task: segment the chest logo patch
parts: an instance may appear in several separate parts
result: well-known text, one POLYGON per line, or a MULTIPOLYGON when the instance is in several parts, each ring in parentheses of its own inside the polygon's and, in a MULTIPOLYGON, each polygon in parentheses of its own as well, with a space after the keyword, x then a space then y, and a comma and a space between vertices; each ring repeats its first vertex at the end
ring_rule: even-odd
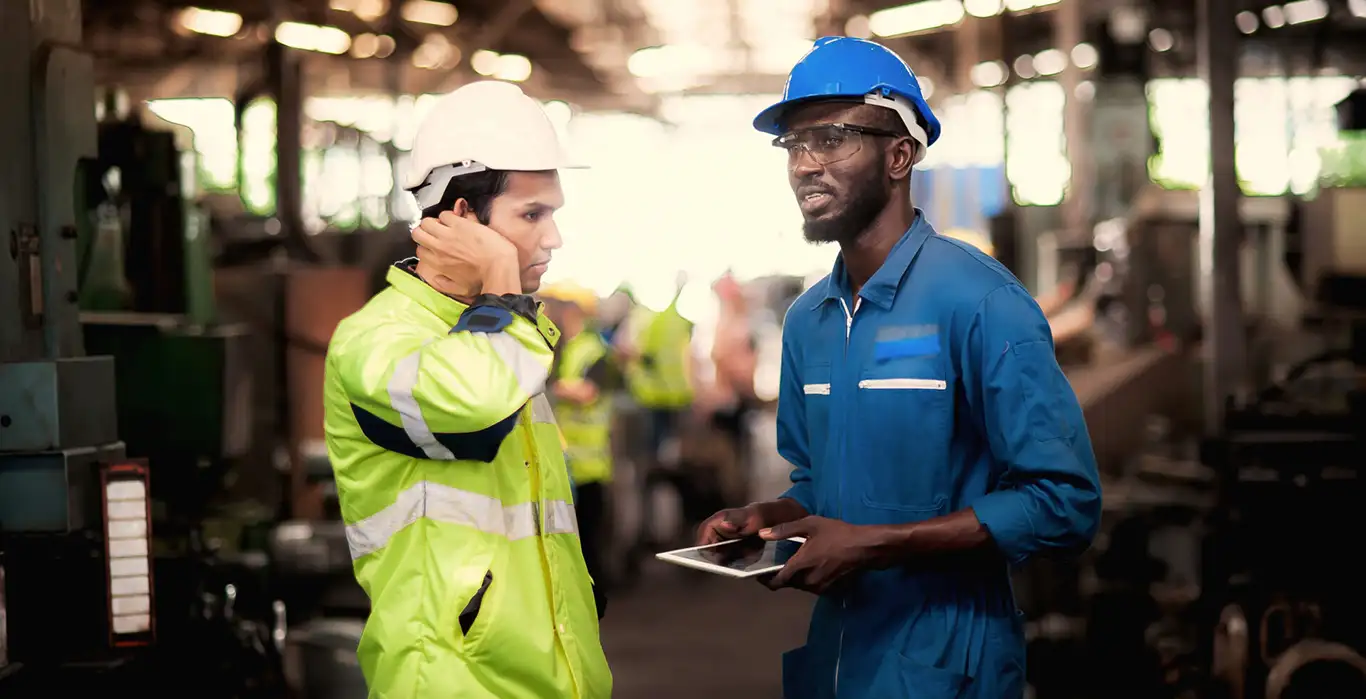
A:
POLYGON ((874 355, 875 360, 881 362, 897 359, 938 355, 942 349, 937 325, 923 325, 885 326, 878 330, 875 338, 874 355))

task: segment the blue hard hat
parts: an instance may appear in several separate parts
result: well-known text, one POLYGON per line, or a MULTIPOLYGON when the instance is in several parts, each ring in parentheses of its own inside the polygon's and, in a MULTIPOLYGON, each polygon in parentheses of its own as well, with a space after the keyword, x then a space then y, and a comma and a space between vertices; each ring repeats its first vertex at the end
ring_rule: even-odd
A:
MULTIPOLYGON (((896 109, 895 103, 908 104, 923 121, 925 141, 921 144, 928 148, 940 137, 941 125, 926 102, 916 76, 901 58, 887 48, 874 42, 850 37, 823 37, 814 42, 813 48, 795 65, 789 75, 781 101, 760 113, 754 120, 754 127, 761 132, 777 135, 781 132, 780 120, 785 112, 793 106, 820 100, 837 99, 865 101, 896 109)), ((907 125, 914 137, 920 129, 914 124, 914 116, 902 112, 902 116, 911 120, 907 125)))

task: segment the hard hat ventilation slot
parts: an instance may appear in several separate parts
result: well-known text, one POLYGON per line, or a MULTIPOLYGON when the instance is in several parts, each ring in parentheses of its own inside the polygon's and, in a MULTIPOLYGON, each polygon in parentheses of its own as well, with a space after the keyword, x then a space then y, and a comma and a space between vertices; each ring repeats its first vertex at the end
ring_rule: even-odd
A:
POLYGON ((459 162, 435 168, 429 173, 423 184, 409 190, 416 200, 419 209, 424 211, 440 202, 448 187, 451 180, 460 176, 486 171, 486 165, 469 160, 459 162))

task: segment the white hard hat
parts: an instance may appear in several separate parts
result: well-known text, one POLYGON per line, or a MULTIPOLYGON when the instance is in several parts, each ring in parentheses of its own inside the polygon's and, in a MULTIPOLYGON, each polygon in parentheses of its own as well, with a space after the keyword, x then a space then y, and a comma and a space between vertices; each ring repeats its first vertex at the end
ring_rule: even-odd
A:
POLYGON ((439 201, 451 177, 487 169, 517 171, 542 171, 581 167, 569 159, 562 148, 554 125, 540 104, 514 84, 498 81, 481 81, 468 84, 438 99, 418 129, 414 139, 409 166, 403 176, 403 187, 415 194, 422 209, 439 201))

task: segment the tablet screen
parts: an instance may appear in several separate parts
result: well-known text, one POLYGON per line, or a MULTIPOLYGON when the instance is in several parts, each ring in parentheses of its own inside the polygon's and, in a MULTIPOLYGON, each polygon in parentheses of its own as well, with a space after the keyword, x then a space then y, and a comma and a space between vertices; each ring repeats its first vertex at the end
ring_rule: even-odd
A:
POLYGON ((801 543, 793 540, 765 541, 756 537, 750 537, 709 547, 689 549, 670 552, 671 556, 710 564, 726 568, 740 573, 748 573, 780 567, 797 551, 801 543))

